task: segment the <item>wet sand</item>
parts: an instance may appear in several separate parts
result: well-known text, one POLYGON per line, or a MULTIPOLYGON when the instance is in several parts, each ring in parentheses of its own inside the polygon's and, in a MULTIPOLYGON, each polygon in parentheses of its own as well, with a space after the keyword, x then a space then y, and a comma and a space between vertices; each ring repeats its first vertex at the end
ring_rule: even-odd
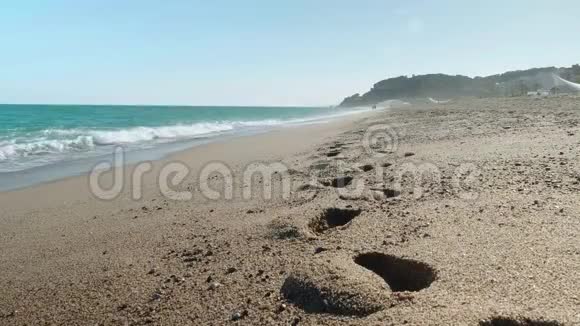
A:
POLYGON ((501 99, 465 99, 446 104, 424 104, 378 112, 326 124, 298 127, 201 146, 153 163, 153 170, 143 176, 142 200, 131 199, 131 167, 125 170, 126 186, 116 200, 97 200, 89 190, 87 177, 78 177, 17 191, 0 193, 0 287, 0 324, 159 325, 343 325, 575 325, 580 323, 580 249, 579 190, 580 98, 560 97, 538 100, 523 98, 501 99), (170 200, 158 190, 158 173, 170 162, 181 162, 190 168, 190 175, 173 190, 192 192, 192 200, 170 200), (216 173, 200 180, 201 171, 208 171, 208 164, 232 174, 232 199, 224 199, 224 178, 216 173), (261 167, 286 167, 272 174, 272 179, 249 172, 261 167), (272 199, 264 198, 263 186, 272 185, 272 199), (208 189, 218 190, 219 199, 207 199, 208 189))

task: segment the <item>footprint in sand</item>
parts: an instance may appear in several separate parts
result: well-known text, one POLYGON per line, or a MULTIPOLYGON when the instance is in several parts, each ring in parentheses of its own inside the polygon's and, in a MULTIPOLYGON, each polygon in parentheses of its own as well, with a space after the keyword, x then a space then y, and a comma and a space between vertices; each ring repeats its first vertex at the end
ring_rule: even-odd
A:
POLYGON ((321 215, 315 218, 309 225, 312 231, 318 234, 322 234, 329 230, 337 227, 344 226, 351 222, 355 218, 361 214, 362 210, 358 209, 327 208, 323 211, 321 215))
POLYGON ((428 287, 437 279, 437 273, 432 267, 425 263, 409 259, 405 259, 390 255, 374 252, 362 254, 354 258, 355 263, 373 272, 382 278, 388 285, 393 292, 412 291, 410 292, 419 291, 428 287))

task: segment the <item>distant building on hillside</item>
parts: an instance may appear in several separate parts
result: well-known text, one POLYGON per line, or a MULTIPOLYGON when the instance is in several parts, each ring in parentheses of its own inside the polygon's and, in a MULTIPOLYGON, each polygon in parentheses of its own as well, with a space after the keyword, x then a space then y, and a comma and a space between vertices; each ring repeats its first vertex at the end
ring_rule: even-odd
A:
POLYGON ((550 95, 550 90, 543 89, 539 89, 535 91, 528 91, 527 94, 528 96, 535 97, 546 97, 550 95))
POLYGON ((374 108, 385 109, 402 107, 410 105, 409 103, 401 100, 395 99, 390 99, 392 100, 388 100, 380 102, 375 105, 374 104, 374 108))

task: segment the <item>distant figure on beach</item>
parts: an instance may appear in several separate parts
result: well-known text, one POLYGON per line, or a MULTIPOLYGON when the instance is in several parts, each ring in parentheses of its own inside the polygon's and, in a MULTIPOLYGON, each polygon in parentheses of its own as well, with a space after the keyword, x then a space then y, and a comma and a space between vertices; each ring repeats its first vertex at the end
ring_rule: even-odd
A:
POLYGON ((373 105, 372 108, 374 111, 376 109, 376 105, 373 105))

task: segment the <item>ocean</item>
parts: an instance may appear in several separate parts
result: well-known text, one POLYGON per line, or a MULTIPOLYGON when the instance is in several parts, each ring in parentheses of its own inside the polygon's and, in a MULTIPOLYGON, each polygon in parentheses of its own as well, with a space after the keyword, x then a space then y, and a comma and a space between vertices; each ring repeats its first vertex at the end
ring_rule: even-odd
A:
POLYGON ((229 107, 153 106, 77 105, 6 105, 0 105, 0 190, 14 189, 87 172, 94 164, 111 156, 116 146, 123 146, 129 161, 161 158, 170 153, 226 137, 263 132, 275 128, 314 123, 322 123, 341 116, 364 112, 366 109, 346 109, 311 107, 229 107))

